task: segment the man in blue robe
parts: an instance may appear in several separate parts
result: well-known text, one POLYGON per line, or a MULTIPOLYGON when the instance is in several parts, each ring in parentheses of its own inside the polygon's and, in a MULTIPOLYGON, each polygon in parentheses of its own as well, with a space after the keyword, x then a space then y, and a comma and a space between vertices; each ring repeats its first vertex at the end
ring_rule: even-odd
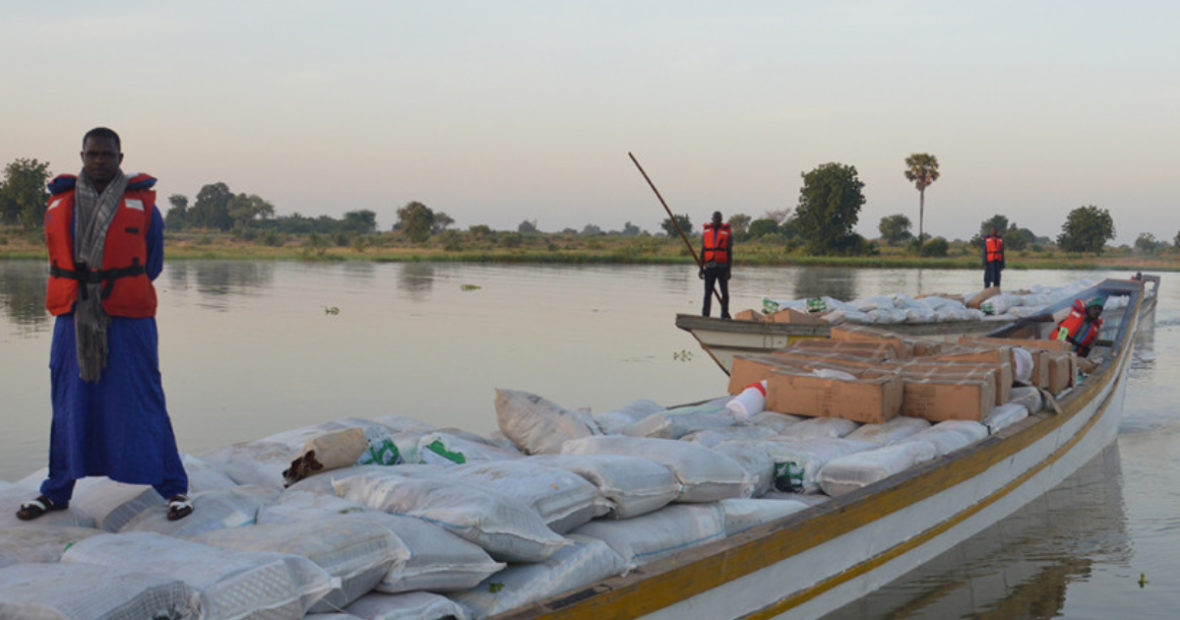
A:
POLYGON ((82 171, 77 177, 59 176, 49 185, 52 195, 46 215, 46 236, 52 267, 46 306, 56 315, 50 356, 52 415, 48 478, 42 483, 39 498, 22 504, 16 515, 24 521, 67 507, 77 478, 103 475, 120 482, 151 485, 167 502, 169 520, 183 518, 194 510, 187 496, 188 485, 166 408, 159 370, 154 288, 151 284, 163 267, 163 220, 154 202, 154 178, 142 174, 126 177, 120 167, 123 157, 119 135, 107 128, 95 128, 83 136, 82 171), (135 256, 130 265, 111 266, 112 257, 122 257, 129 252, 135 256))

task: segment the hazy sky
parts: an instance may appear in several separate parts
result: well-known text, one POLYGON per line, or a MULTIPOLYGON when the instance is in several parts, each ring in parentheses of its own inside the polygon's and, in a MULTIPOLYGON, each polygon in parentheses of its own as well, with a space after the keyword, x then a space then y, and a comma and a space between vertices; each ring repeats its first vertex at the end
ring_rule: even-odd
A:
POLYGON ((40 2, 0 0, 0 165, 22 156, 50 162, 53 173, 77 172, 80 135, 97 124, 113 127, 123 138, 125 169, 157 175, 161 194, 195 195, 203 184, 224 181, 235 192, 256 193, 271 201, 279 214, 338 215, 352 209, 372 209, 385 230, 396 220, 395 209, 414 199, 451 216, 462 229, 479 223, 510 230, 528 218, 546 232, 592 224, 618 230, 627 221, 654 232, 665 214, 626 155, 634 151, 674 210, 700 226, 714 209, 753 215, 796 206, 802 172, 832 161, 856 166, 867 198, 857 231, 875 238, 880 217, 901 212, 918 225, 918 193, 903 177, 904 158, 915 151, 937 155, 943 177, 927 190, 925 230, 954 239, 972 236, 982 220, 999 213, 1041 235, 1057 236, 1069 210, 1089 203, 1111 210, 1121 244, 1146 231, 1170 242, 1180 228, 1174 197, 1180 148, 1180 2, 687 2, 615 1, 331 2, 40 2))

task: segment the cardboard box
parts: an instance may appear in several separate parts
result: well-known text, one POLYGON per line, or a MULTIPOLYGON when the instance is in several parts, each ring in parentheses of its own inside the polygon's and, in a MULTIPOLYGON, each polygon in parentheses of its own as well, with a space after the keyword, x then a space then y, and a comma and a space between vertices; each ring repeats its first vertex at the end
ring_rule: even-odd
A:
POLYGON ((752 309, 738 311, 734 316, 734 320, 745 321, 763 321, 765 316, 762 313, 752 309))
POLYGON ((738 394, 752 383, 767 379, 771 370, 783 367, 768 356, 749 356, 737 355, 733 359, 729 380, 728 392, 734 395, 738 394))
POLYGON ((997 370, 997 396, 996 405, 1003 405, 1010 399, 1011 389, 1014 379, 1014 374, 1011 349, 1006 346, 968 348, 961 346, 945 348, 938 354, 927 359, 936 363, 944 362, 967 363, 973 362, 993 365, 997 370))
POLYGON ((1001 292, 999 287, 991 287, 984 289, 967 301, 966 305, 968 308, 979 309, 982 303, 997 295, 1001 292))
MULTIPOLYGON (((915 357, 916 339, 908 338, 887 330, 859 325, 840 324, 831 326, 830 338, 837 341, 872 342, 885 342, 894 345, 899 358, 907 359, 915 357)), ((928 350, 931 346, 929 341, 922 340, 922 350, 928 350)))
POLYGON ((772 372, 768 381, 766 408, 772 411, 817 417, 837 417, 864 423, 882 423, 896 416, 901 408, 903 386, 901 377, 888 375, 848 381, 786 371, 777 370, 772 372))
POLYGON ((988 347, 999 346, 1018 346, 1030 351, 1044 350, 1049 351, 1072 351, 1072 346, 1067 343, 1055 340, 1039 339, 993 338, 964 336, 959 339, 959 343, 968 346, 984 346, 988 347))
POLYGON ((930 376, 923 378, 903 376, 903 400, 899 415, 922 418, 934 422, 949 420, 962 420, 981 421, 995 406, 994 401, 996 390, 994 370, 982 378, 960 378, 948 376, 930 376))
POLYGON ((891 361, 881 364, 880 369, 892 369, 897 372, 914 376, 923 376, 930 375, 971 377, 976 373, 990 370, 995 372, 995 405, 1002 405, 1011 399, 1013 372, 1011 363, 1006 360, 999 362, 993 360, 941 360, 936 357, 927 359, 917 358, 913 360, 891 361))
POLYGON ((1049 378, 1047 388, 1051 393, 1056 394, 1076 383, 1076 374, 1075 367, 1071 360, 1072 353, 1066 352, 1058 352, 1056 353, 1047 353, 1049 378))
POLYGON ((820 366, 824 365, 837 366, 850 366, 856 368, 872 368, 885 362, 887 358, 870 358, 802 348, 792 348, 788 347, 770 353, 771 357, 783 359, 784 363, 806 366, 820 366))
POLYGON ((772 315, 767 315, 766 320, 778 323, 787 323, 805 325, 828 325, 827 321, 816 315, 806 314, 790 308, 786 308, 777 312, 772 315))
POLYGON ((893 343, 882 341, 875 342, 865 341, 839 341, 827 339, 818 338, 814 339, 801 339, 791 344, 786 350, 799 349, 817 351, 824 351, 838 354, 880 359, 889 359, 897 357, 897 349, 893 343))

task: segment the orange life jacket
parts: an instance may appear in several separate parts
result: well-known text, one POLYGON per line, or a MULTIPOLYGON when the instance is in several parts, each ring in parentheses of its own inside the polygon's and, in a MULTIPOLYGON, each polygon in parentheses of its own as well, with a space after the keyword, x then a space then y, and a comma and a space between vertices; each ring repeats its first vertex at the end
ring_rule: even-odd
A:
POLYGON ((1087 323, 1085 307, 1079 299, 1075 301, 1068 316, 1060 322, 1053 335, 1052 339, 1064 341, 1068 336, 1078 343, 1074 348, 1075 352, 1089 346, 1096 340, 1103 323, 1102 319, 1098 318, 1083 327, 1083 324, 1087 323))
POLYGON ((986 262, 998 262, 1003 261, 1003 238, 993 235, 989 235, 985 237, 986 255, 986 262))
POLYGON ((156 180, 143 173, 132 177, 109 226, 104 244, 103 263, 99 269, 75 262, 73 221, 76 178, 72 175, 60 175, 49 185, 52 192, 45 216, 45 233, 50 265, 50 276, 47 289, 46 307, 51 314, 59 315, 71 312, 79 292, 79 281, 100 282, 103 307, 109 315, 137 318, 154 317, 157 305, 156 292, 145 270, 147 259, 147 234, 152 218, 156 194, 150 188, 156 180))
POLYGON ((726 222, 715 228, 710 222, 704 224, 702 260, 706 263, 730 264, 730 250, 731 226, 726 222))

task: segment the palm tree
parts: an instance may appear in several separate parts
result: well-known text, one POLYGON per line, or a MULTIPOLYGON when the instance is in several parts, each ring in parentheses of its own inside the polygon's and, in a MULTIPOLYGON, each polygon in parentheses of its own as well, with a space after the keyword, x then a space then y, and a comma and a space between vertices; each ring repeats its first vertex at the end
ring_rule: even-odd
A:
POLYGON ((915 153, 905 159, 907 167, 905 174, 906 179, 914 182, 920 194, 919 230, 918 245, 920 251, 923 240, 924 196, 924 190, 932 183, 939 178, 939 165, 935 156, 925 153, 915 153))

